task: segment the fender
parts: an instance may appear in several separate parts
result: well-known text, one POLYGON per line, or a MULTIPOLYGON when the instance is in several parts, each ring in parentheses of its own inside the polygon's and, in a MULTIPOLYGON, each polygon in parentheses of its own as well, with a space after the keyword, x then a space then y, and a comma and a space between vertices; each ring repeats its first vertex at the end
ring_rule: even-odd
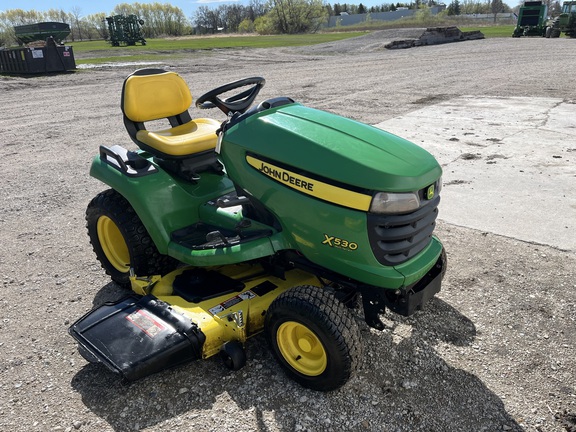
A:
POLYGON ((151 156, 143 152, 136 153, 145 167, 134 169, 126 164, 127 150, 117 145, 111 148, 101 147, 100 154, 93 159, 89 174, 114 189, 127 199, 143 223, 160 253, 167 254, 170 241, 170 234, 174 231, 189 226, 199 220, 199 209, 202 204, 234 190, 233 184, 227 176, 209 173, 202 173, 202 181, 195 184, 182 181, 170 175, 153 161, 151 156))

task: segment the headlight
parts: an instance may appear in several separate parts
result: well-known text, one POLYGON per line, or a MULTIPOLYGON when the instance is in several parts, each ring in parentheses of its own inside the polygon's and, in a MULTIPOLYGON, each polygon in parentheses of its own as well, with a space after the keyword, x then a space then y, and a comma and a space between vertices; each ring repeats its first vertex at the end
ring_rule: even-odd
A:
POLYGON ((370 208, 370 212, 384 214, 394 214, 407 213, 416 210, 420 207, 420 200, 416 192, 404 193, 391 193, 379 192, 374 195, 370 208))

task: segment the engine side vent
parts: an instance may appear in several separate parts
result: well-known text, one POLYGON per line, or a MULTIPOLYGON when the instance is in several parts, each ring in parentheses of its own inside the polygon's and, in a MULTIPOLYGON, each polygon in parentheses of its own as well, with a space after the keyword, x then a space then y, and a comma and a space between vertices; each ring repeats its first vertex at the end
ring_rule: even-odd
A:
POLYGON ((368 213, 368 235, 372 250, 376 258, 381 264, 389 266, 399 265, 409 260, 425 248, 431 240, 438 212, 440 197, 438 195, 417 210, 411 213, 399 215, 383 215, 368 213))

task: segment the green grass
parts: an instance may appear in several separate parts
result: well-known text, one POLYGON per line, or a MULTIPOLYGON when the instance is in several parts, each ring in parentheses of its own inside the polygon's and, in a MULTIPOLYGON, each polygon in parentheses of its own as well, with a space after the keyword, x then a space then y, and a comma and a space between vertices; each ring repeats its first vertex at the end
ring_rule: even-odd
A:
POLYGON ((344 27, 334 27, 324 30, 328 32, 337 31, 373 31, 400 28, 416 28, 456 26, 462 31, 469 31, 480 30, 484 34, 486 38, 501 37, 511 37, 514 29, 516 25, 510 24, 486 25, 475 20, 467 19, 456 17, 437 16, 417 17, 409 17, 394 21, 382 21, 374 20, 344 27))
MULTIPOLYGON (((114 47, 104 41, 85 41, 72 43, 75 54, 81 57, 76 59, 76 64, 96 64, 120 62, 158 61, 185 55, 185 51, 236 48, 270 48, 311 45, 342 40, 363 35, 369 30, 365 28, 346 32, 344 28, 338 27, 339 32, 333 31, 325 33, 298 35, 236 36, 221 36, 213 37, 209 36, 177 39, 148 39, 146 46, 114 47), (118 55, 110 56, 110 52, 117 49, 118 55), (99 56, 99 51, 106 51, 106 57, 99 56)), ((486 38, 503 37, 511 37, 515 25, 472 26, 457 26, 463 31, 481 30, 486 38)), ((389 22, 379 27, 378 22, 372 21, 370 31, 393 28, 389 22)), ((443 25, 458 25, 454 23, 446 23, 443 25)))
POLYGON ((127 47, 113 47, 105 41, 85 41, 72 43, 75 55, 80 53, 80 57, 91 57, 76 60, 77 64, 92 63, 105 63, 112 62, 158 60, 179 55, 180 51, 237 48, 268 48, 313 45, 327 42, 331 42, 363 35, 366 32, 356 31, 357 32, 326 33, 299 35, 244 36, 235 36, 201 37, 185 39, 148 39, 145 46, 139 45, 127 47), (98 51, 106 51, 107 58, 98 56, 98 51), (110 56, 110 50, 118 50, 118 56, 110 56))
POLYGON ((459 27, 461 31, 470 31, 479 30, 483 33, 486 38, 505 37, 512 37, 513 32, 515 27, 514 25, 495 25, 497 26, 475 27, 459 27))
POLYGON ((164 55, 152 54, 147 55, 127 55, 107 57, 98 57, 83 59, 75 59, 75 63, 78 65, 85 64, 105 64, 109 63, 134 62, 156 62, 171 59, 177 58, 182 56, 185 54, 168 54, 164 55))

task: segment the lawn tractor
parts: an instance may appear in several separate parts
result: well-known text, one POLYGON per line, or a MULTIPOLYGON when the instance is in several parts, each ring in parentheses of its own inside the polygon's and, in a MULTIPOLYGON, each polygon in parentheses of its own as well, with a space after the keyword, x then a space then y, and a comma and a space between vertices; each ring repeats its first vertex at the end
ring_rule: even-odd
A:
POLYGON ((387 309, 408 317, 439 292, 446 267, 446 255, 441 243, 433 234, 440 199, 441 169, 436 160, 422 148, 380 129, 297 103, 288 97, 276 97, 252 106, 266 80, 256 76, 217 87, 196 100, 199 109, 218 108, 227 116, 224 122, 206 118, 192 119, 188 111, 193 99, 186 83, 178 73, 157 69, 141 69, 128 76, 123 85, 121 105, 126 130, 138 148, 135 152, 119 145, 101 146, 91 165, 91 175, 111 187, 92 199, 85 214, 90 241, 101 265, 117 284, 131 287, 131 293, 119 301, 102 304, 69 327, 82 355, 90 362, 99 362, 129 381, 196 359, 204 359, 219 354, 233 371, 246 364, 245 343, 249 337, 263 332, 271 350, 289 376, 304 386, 321 391, 333 390, 345 384, 361 363, 362 347, 357 317, 362 314, 367 325, 380 330, 385 328, 379 316, 387 309), (166 127, 157 122, 167 118, 166 127))

